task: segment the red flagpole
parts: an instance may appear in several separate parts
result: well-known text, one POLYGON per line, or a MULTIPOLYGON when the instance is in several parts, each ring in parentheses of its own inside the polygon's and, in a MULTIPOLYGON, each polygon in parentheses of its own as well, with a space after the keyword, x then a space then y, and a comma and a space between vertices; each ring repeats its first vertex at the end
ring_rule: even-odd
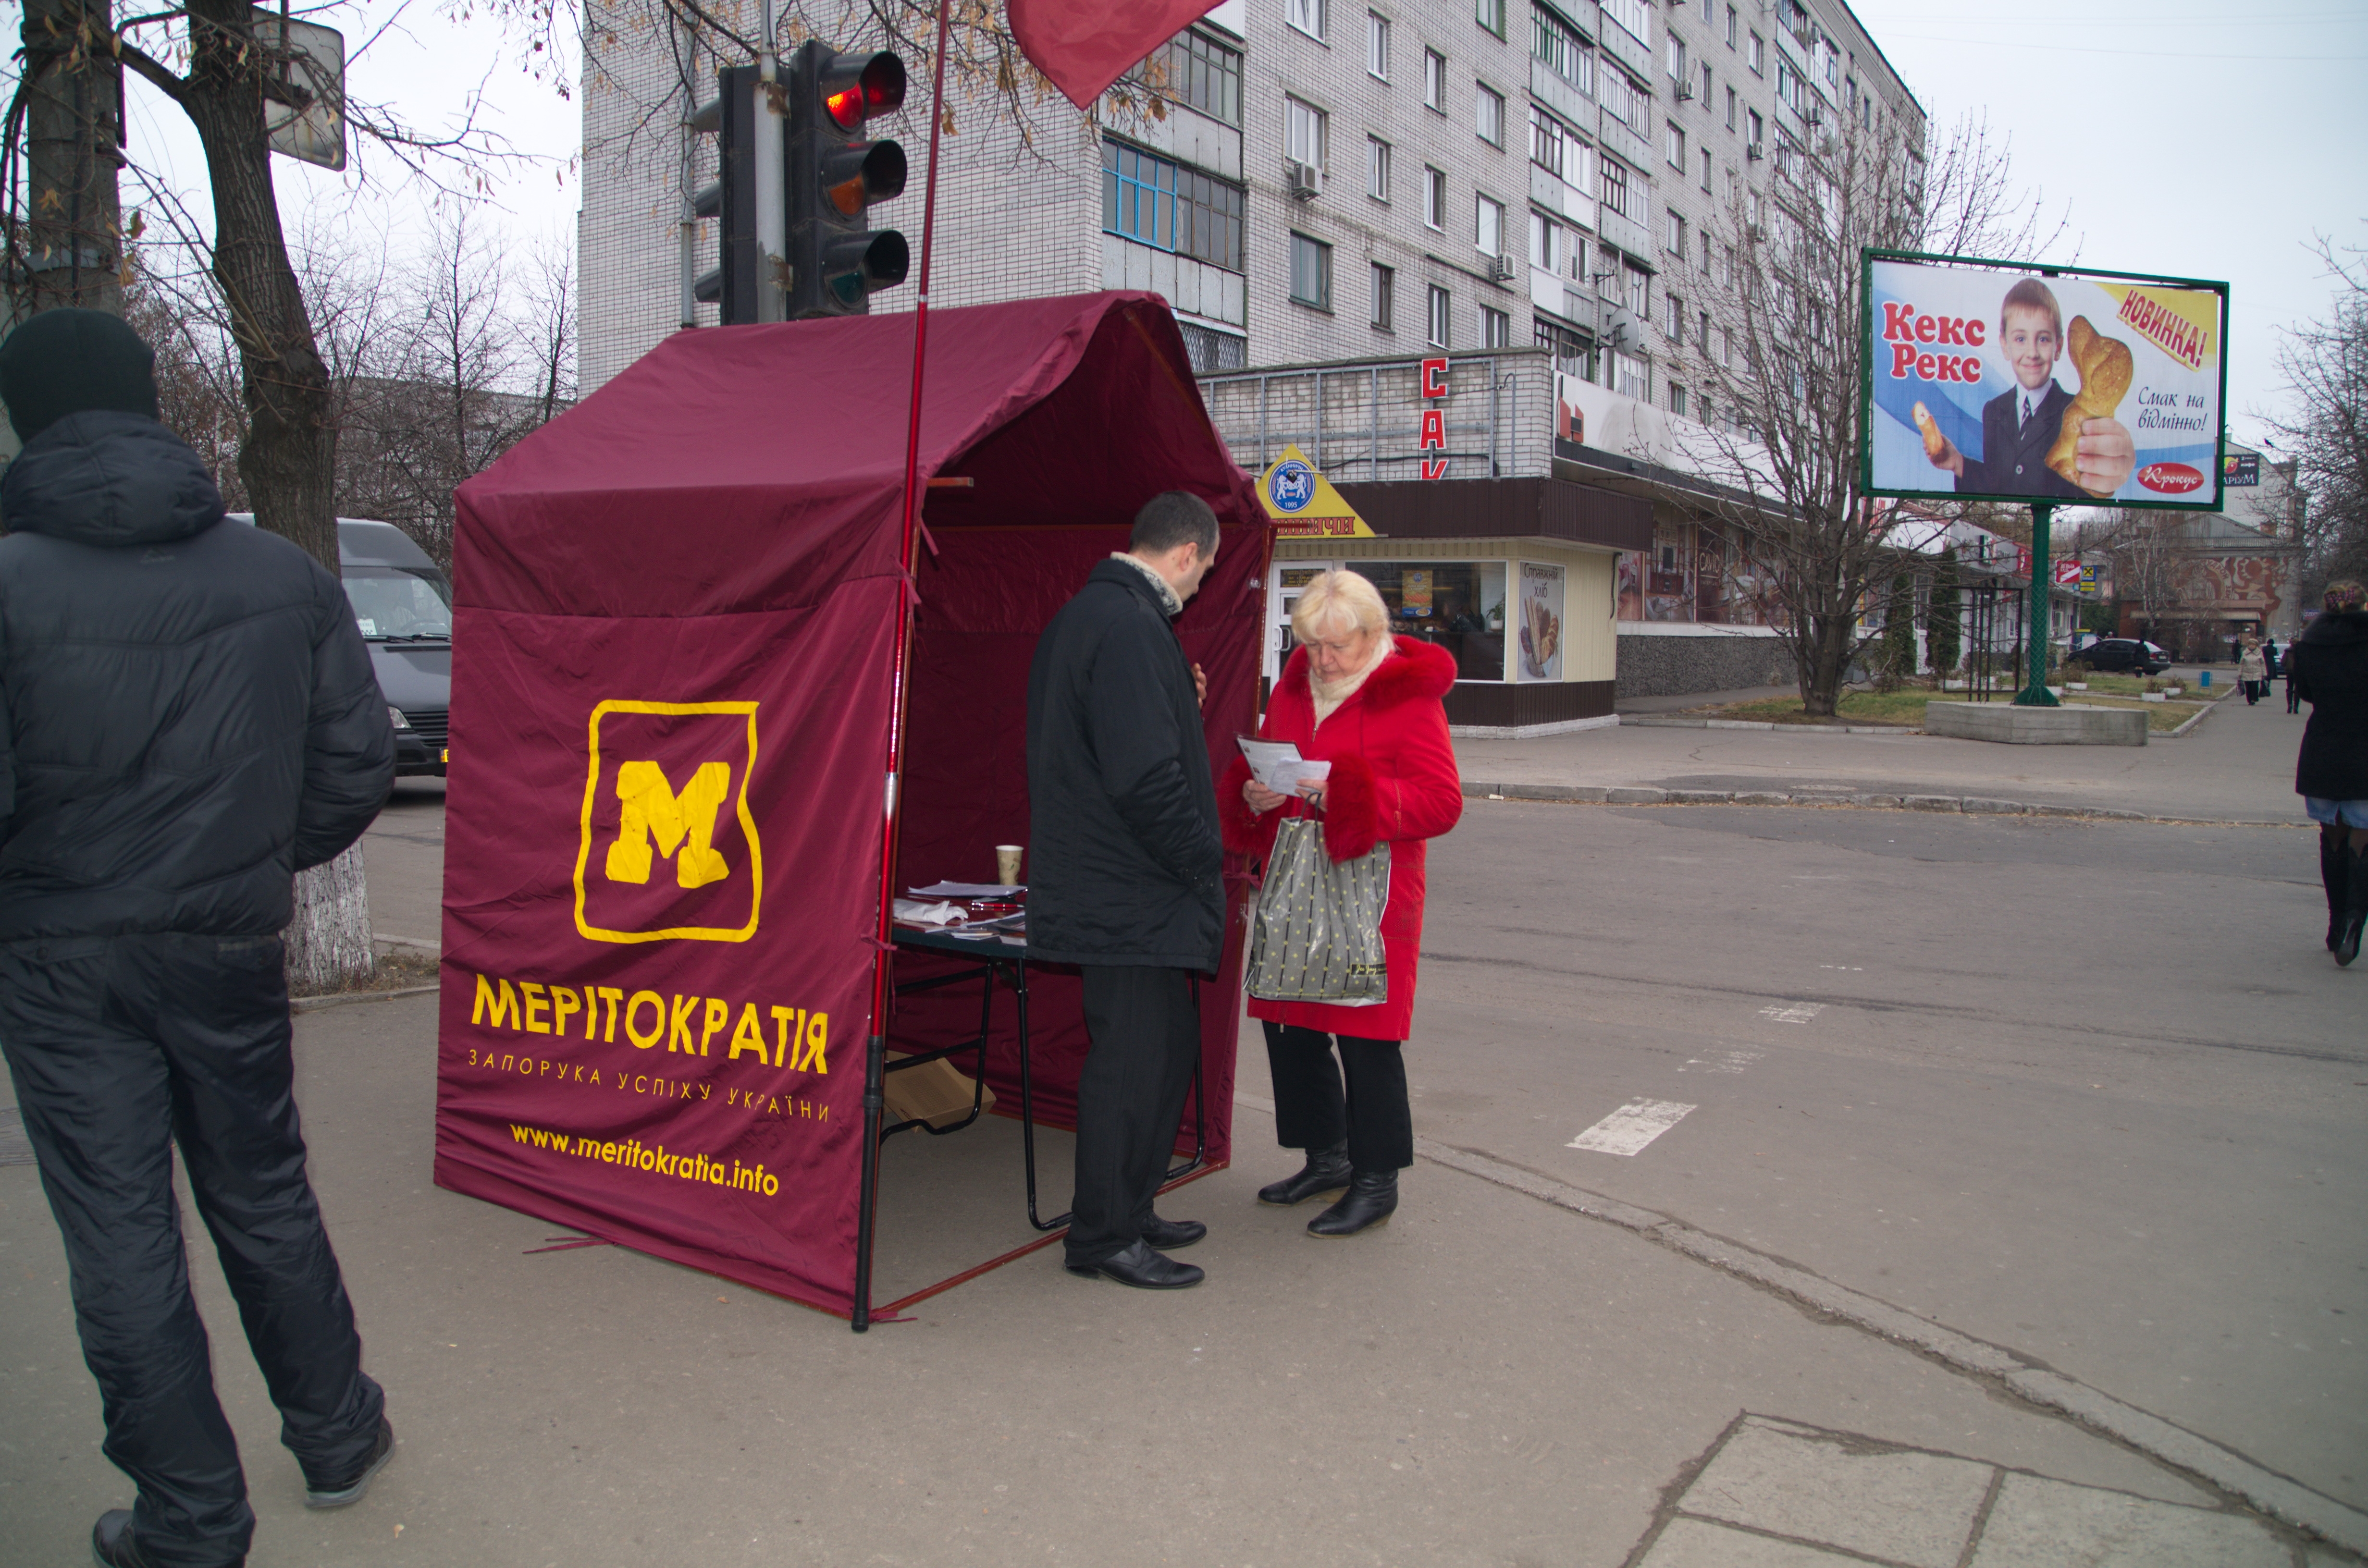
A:
POLYGON ((883 1107, 885 1031, 893 998, 892 926, 901 786, 918 514, 918 449, 921 426, 924 358, 951 0, 940 0, 937 21, 926 185, 899 556, 902 577, 892 678, 891 720, 883 790, 883 823, 871 1018, 867 1033, 864 1121, 857 1265, 850 1324, 860 1334, 870 1327, 871 1257, 878 1185, 879 1132, 883 1107))

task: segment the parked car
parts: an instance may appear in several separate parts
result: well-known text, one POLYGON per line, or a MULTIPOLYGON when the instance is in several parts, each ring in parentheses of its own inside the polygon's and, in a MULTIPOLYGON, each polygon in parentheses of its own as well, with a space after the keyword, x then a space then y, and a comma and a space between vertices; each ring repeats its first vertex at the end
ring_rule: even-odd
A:
MULTIPOLYGON (((341 574, 347 597, 369 647, 381 690, 388 703, 397 743, 396 770, 399 777, 446 774, 451 663, 451 590, 449 581, 425 551, 396 526, 382 521, 338 518, 341 574)), ((253 525, 252 513, 232 513, 230 519, 253 525)))
POLYGON ((2096 671, 2111 673, 2123 672, 2151 676, 2161 674, 2171 662, 2168 652, 2156 643, 2137 639, 2104 638, 2082 645, 2072 656, 2096 671))

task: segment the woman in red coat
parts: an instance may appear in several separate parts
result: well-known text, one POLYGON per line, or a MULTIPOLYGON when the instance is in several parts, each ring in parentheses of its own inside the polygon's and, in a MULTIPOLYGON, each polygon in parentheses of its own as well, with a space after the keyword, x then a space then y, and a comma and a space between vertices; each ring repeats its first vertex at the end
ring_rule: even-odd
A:
MULTIPOLYGON (((1304 759, 1330 761, 1328 779, 1304 785, 1300 792, 1322 815, 1325 848, 1335 862, 1359 857, 1383 841, 1391 846, 1390 889, 1381 924, 1388 976, 1386 1002, 1363 1007, 1250 998, 1249 1013, 1265 1026, 1274 1090, 1279 1143, 1308 1152, 1303 1170, 1259 1191, 1262 1202, 1291 1206, 1320 1193, 1348 1190, 1307 1228, 1315 1236, 1349 1236, 1386 1218, 1396 1209, 1396 1172, 1413 1162, 1413 1138, 1401 1044, 1409 1031, 1425 895, 1425 840, 1451 830, 1462 814, 1461 784, 1440 699, 1455 680, 1455 660, 1441 648, 1389 635, 1385 605, 1367 578, 1334 570, 1309 582, 1295 606, 1292 623, 1298 642, 1269 700, 1261 736, 1295 743, 1304 759)), ((1311 813, 1311 805, 1264 789, 1238 757, 1217 790, 1226 846, 1262 862, 1285 815, 1311 813)))

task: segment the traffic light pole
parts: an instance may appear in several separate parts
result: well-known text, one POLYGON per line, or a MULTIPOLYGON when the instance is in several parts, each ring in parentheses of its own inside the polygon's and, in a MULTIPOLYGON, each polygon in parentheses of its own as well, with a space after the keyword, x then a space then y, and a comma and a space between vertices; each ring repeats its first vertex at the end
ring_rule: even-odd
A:
POLYGON ((756 289, 758 322, 774 323, 787 319, 783 271, 787 251, 783 116, 778 57, 774 47, 774 15, 772 0, 763 0, 760 13, 762 31, 752 119, 756 131, 751 150, 755 199, 755 234, 759 261, 756 289))
POLYGON ((2050 559, 2050 527, 2054 507, 2044 502, 2032 505, 2031 577, 2026 618, 2026 685, 2014 698, 2014 705, 2044 707, 2061 706, 2045 683, 2051 635, 2052 573, 2050 559))
POLYGON ((927 319, 951 0, 939 0, 935 37, 928 175, 926 187, 900 541, 903 589, 897 600, 882 839, 871 1021, 867 1035, 858 1249, 850 1322, 855 1332, 867 1332, 871 1321, 871 1295, 886 1032, 893 998, 893 905, 901 795, 919 493, 917 460, 921 422, 927 319))

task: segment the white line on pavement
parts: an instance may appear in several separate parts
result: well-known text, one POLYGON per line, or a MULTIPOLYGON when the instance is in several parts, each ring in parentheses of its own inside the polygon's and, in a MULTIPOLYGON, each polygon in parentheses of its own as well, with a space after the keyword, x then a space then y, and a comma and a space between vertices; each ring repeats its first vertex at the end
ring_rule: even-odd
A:
POLYGON ((1797 1024, 1804 1024, 1825 1009, 1823 1005, 1801 1003, 1797 1004, 1775 1004, 1759 1009, 1759 1016, 1777 1021, 1797 1024))
POLYGON ((1626 1156, 1635 1155, 1695 1108, 1695 1105, 1655 1100, 1639 1100, 1629 1103, 1582 1132, 1567 1147, 1626 1156))
POLYGON ((1709 1072, 1739 1074, 1765 1054, 1761 1051, 1732 1050, 1719 1053, 1715 1058, 1690 1058, 1678 1070, 1683 1072, 1700 1066, 1709 1072))

